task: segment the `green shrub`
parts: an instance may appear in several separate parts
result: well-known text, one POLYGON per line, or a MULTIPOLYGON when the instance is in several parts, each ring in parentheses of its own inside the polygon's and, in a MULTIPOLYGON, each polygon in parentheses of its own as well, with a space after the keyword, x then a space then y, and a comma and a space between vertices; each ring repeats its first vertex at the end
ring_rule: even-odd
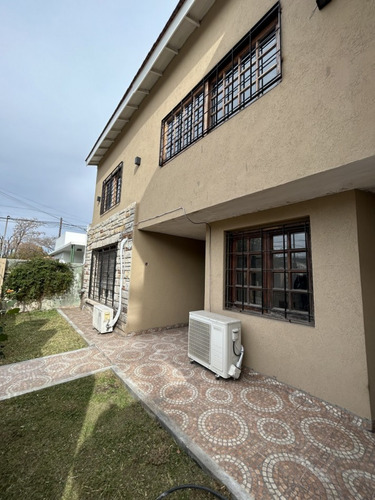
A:
POLYGON ((19 313, 20 309, 18 308, 12 308, 12 304, 13 306, 16 301, 4 300, 1 305, 1 306, 5 308, 0 310, 0 359, 5 358, 4 351, 4 346, 3 342, 5 342, 8 340, 8 336, 5 332, 6 327, 10 322, 14 322, 15 315, 19 313))
POLYGON ((5 279, 3 289, 6 295, 10 293, 15 300, 23 305, 38 301, 41 305, 42 300, 61 295, 68 291, 71 287, 74 278, 72 268, 67 264, 58 262, 57 260, 39 257, 19 264, 12 269, 10 273, 5 279))

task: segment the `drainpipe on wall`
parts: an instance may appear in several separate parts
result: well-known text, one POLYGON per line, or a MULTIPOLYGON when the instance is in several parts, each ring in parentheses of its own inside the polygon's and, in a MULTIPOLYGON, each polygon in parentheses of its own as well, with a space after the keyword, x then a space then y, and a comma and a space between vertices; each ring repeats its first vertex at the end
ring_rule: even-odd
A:
POLYGON ((118 309, 116 314, 112 321, 111 320, 108 324, 109 327, 114 327, 118 320, 121 312, 122 287, 123 281, 123 250, 125 245, 128 241, 128 237, 126 237, 121 241, 120 248, 120 279, 119 298, 118 309))

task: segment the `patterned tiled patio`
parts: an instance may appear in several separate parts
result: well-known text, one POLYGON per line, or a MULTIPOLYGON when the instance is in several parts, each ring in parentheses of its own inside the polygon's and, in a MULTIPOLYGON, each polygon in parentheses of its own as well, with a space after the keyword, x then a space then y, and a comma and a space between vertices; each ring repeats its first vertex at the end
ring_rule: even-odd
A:
POLYGON ((197 364, 190 364, 187 354, 187 328, 172 329, 126 337, 118 332, 102 335, 93 330, 91 316, 77 307, 63 312, 90 345, 86 349, 11 365, 0 367, 0 399, 111 368, 123 379, 126 384, 196 458, 199 462, 227 485, 235 498, 277 499, 375 499, 375 436, 366 429, 363 421, 349 413, 266 376, 244 368, 239 381, 216 379, 214 374, 197 364))

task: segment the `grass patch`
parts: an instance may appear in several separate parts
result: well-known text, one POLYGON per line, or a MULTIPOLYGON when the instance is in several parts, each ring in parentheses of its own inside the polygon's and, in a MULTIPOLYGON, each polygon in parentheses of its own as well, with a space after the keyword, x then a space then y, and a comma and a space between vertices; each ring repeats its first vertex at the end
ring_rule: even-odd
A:
MULTIPOLYGON (((140 403, 134 400, 114 374, 109 371, 0 402, 0 454, 2 466, 0 470, 1 498, 5 500, 34 499, 68 500, 95 499, 118 500, 156 499, 162 492, 180 484, 193 483, 207 486, 230 498, 229 494, 224 487, 202 471, 199 466, 182 451, 167 432, 145 412, 140 403)), ((214 498, 209 493, 185 490, 171 494, 168 499, 203 499, 214 498)))
POLYGON ((21 313, 11 317, 7 322, 5 332, 8 336, 8 340, 4 342, 4 346, 3 350, 5 358, 0 359, 0 365, 7 364, 78 349, 87 346, 86 342, 82 338, 56 310, 49 311, 38 311, 21 313))

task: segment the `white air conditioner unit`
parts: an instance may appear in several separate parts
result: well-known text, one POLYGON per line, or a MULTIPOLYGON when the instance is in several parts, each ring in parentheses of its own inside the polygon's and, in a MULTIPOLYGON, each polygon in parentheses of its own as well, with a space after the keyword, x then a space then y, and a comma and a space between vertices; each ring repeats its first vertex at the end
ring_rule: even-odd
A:
POLYGON ((113 309, 101 304, 96 304, 93 309, 93 327, 101 333, 108 333, 113 331, 113 327, 108 325, 113 318, 113 309))
POLYGON ((241 344, 241 322, 233 318, 205 311, 195 311, 189 313, 188 346, 188 355, 191 360, 195 361, 213 371, 217 377, 229 378, 232 377, 236 379, 240 376, 241 366, 244 350, 241 344))

